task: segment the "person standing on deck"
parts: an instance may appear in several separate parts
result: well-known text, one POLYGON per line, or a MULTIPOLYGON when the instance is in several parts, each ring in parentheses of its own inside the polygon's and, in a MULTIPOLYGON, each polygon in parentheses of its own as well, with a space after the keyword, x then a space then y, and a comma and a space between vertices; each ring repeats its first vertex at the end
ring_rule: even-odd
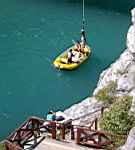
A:
POLYGON ((53 111, 49 111, 47 115, 46 120, 51 121, 55 121, 56 116, 54 112, 53 111))

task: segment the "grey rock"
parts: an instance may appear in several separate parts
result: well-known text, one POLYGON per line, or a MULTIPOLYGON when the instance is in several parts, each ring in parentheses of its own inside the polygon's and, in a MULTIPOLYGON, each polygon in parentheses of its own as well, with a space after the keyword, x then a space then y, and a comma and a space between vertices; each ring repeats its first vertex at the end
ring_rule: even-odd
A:
POLYGON ((64 112, 65 115, 70 116, 70 118, 74 120, 73 123, 75 125, 88 125, 93 121, 95 117, 98 118, 99 118, 101 114, 101 110, 100 112, 102 105, 103 107, 103 103, 100 103, 96 101, 95 97, 89 97, 80 103, 76 104, 72 106, 66 110, 64 112), (95 112, 96 110, 97 112, 93 114, 93 112, 95 112))

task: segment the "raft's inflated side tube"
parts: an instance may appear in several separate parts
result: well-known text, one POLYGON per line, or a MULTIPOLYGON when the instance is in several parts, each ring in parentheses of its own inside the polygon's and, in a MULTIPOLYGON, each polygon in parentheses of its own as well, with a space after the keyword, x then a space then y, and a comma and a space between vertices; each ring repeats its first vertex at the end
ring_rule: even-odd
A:
POLYGON ((57 57, 53 63, 56 68, 66 70, 72 70, 77 68, 86 60, 87 60, 91 53, 91 50, 89 46, 87 44, 85 47, 85 51, 87 51, 87 55, 82 55, 82 56, 79 63, 69 63, 68 65, 67 60, 67 54, 69 50, 70 49, 74 49, 74 46, 70 48, 63 53, 59 56, 57 57))

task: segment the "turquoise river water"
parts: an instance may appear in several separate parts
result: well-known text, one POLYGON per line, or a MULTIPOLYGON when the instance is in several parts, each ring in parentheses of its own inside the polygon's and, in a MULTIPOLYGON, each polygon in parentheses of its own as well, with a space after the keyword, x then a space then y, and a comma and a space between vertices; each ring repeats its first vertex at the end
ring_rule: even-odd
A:
POLYGON ((58 71, 52 64, 54 58, 69 46, 72 45, 72 39, 77 40, 79 37, 82 13, 81 8, 81 4, 79 0, 11 0, 0 0, 0 139, 5 138, 8 134, 22 123, 29 116, 33 115, 45 117, 45 115, 50 109, 55 110, 63 110, 71 105, 80 101, 86 97, 91 95, 97 83, 101 71, 107 67, 118 57, 125 47, 126 33, 130 23, 130 18, 128 14, 128 9, 121 10, 109 7, 105 8, 99 4, 99 6, 92 3, 86 2, 87 37, 88 41, 92 48, 92 55, 88 61, 75 71, 58 71))

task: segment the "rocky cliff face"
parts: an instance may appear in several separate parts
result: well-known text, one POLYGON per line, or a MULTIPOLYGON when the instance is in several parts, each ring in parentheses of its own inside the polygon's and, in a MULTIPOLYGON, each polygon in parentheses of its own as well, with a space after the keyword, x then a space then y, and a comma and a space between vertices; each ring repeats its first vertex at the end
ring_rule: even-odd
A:
POLYGON ((68 109, 66 110, 65 110, 64 114, 66 114, 66 115, 74 120, 73 123, 74 125, 78 125, 83 126, 88 125, 88 127, 95 118, 99 118, 101 114, 101 110, 100 112, 102 105, 103 107, 103 104, 96 101, 95 97, 88 97, 88 98, 79 103, 74 105, 68 109), (95 113, 92 112, 97 112, 95 113))
MULTIPOLYGON (((93 97, 87 99, 78 104, 76 104, 71 107, 64 112, 66 115, 73 119, 80 117, 81 117, 81 118, 75 121, 74 120, 74 124, 80 125, 89 124, 93 118, 88 115, 87 115, 84 117, 81 116, 83 116, 101 108, 104 105, 101 103, 97 102, 94 96, 99 90, 107 86, 111 81, 115 81, 117 82, 116 95, 122 96, 124 95, 128 95, 133 96, 132 106, 131 107, 130 111, 134 113, 135 115, 135 8, 131 11, 132 15, 132 24, 129 29, 127 35, 127 46, 126 50, 122 53, 118 60, 115 62, 107 69, 101 73, 99 81, 97 85, 97 88, 94 90, 93 97)), ((135 128, 133 128, 130 132, 127 141, 123 147, 119 148, 119 150, 135 150, 135 128)), ((95 117, 100 117, 100 113, 99 112, 95 114, 97 116, 95 117)))
MULTIPOLYGON (((127 46, 126 50, 122 53, 118 60, 114 63, 100 75, 100 78, 97 87, 94 92, 93 95, 95 95, 99 90, 108 85, 110 81, 116 81, 117 83, 117 87, 116 94, 119 95, 129 95, 133 96, 132 106, 131 107, 130 111, 134 113, 132 114, 135 114, 135 8, 131 11, 132 17, 132 24, 129 29, 127 35, 127 46)), ((130 132, 127 140, 124 146, 118 149, 121 150, 135 150, 135 126, 130 132)))
POLYGON ((116 94, 119 95, 123 95, 127 94, 133 96, 133 100, 132 104, 131 111, 135 113, 135 9, 134 9, 131 11, 132 15, 132 24, 129 29, 127 35, 127 46, 126 50, 122 53, 118 60, 115 62, 107 69, 101 73, 99 81, 95 90, 93 94, 94 95, 101 89, 106 86, 112 81, 116 81, 117 83, 117 87, 116 94))

